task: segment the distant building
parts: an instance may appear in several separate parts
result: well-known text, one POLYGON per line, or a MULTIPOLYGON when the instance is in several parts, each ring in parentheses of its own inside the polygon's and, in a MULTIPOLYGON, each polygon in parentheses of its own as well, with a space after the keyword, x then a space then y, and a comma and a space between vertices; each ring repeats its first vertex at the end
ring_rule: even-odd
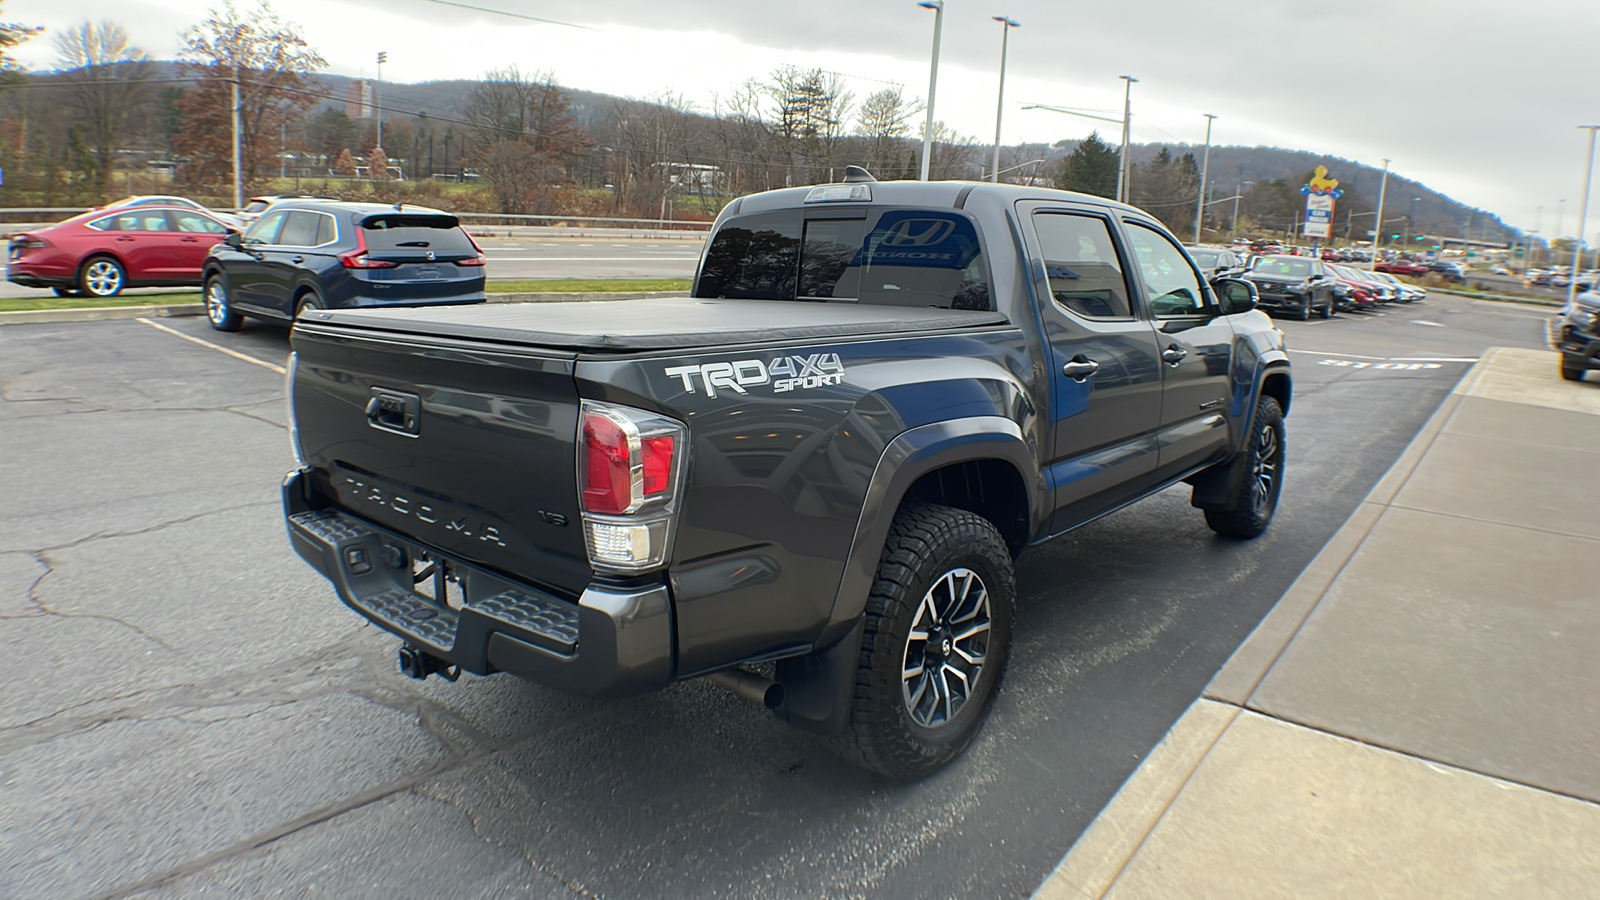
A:
POLYGON ((345 111, 351 119, 374 119, 376 102, 374 86, 371 82, 363 79, 354 81, 349 85, 345 111))

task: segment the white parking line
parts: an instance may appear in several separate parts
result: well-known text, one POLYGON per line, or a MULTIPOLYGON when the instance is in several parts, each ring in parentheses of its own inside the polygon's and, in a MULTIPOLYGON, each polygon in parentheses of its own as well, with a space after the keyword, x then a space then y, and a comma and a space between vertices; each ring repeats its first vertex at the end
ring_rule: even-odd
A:
POLYGON ((1323 356, 1329 356, 1380 361, 1386 361, 1387 357, 1368 356, 1312 350, 1305 350, 1294 348, 1289 348, 1287 352, 1323 356))
POLYGON ((183 333, 145 318, 138 318, 137 321, 159 330, 240 360, 270 369, 281 375, 286 373, 286 368, 235 351, 227 348, 183 333))

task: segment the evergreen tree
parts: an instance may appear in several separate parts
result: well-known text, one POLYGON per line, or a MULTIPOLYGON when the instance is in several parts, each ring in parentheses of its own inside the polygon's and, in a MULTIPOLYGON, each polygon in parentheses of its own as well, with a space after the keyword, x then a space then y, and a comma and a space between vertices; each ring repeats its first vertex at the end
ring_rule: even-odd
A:
POLYGON ((1100 138, 1096 131, 1078 143, 1073 153, 1064 161, 1055 181, 1058 188, 1109 198, 1115 197, 1118 173, 1117 152, 1100 138))

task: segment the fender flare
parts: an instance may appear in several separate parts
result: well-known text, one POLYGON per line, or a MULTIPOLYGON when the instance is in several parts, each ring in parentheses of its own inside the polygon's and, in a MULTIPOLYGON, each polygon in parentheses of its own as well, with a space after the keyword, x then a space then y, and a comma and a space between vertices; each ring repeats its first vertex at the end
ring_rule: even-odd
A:
POLYGON ((893 519, 906 492, 923 474, 954 463, 988 460, 1007 461, 1018 471, 1026 488, 1030 525, 1035 528, 1044 518, 1043 476, 1037 455, 1017 422, 1000 416, 978 416, 930 423, 909 429, 890 441, 880 456, 866 492, 829 621, 819 645, 824 645, 851 627, 862 614, 893 519))

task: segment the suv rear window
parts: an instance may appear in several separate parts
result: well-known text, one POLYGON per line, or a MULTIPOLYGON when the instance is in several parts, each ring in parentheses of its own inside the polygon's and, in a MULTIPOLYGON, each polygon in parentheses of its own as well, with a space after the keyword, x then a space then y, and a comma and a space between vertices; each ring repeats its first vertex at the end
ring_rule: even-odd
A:
POLYGON ((735 217, 726 221, 713 238, 697 285, 697 297, 715 298, 830 301, 882 305, 987 310, 991 308, 988 272, 975 225, 965 214, 948 210, 903 209, 813 210, 802 209, 735 217))
POLYGON ((459 220, 452 216, 407 214, 386 214, 366 217, 361 223, 366 244, 369 250, 426 249, 441 253, 475 256, 479 251, 459 224, 459 220))

